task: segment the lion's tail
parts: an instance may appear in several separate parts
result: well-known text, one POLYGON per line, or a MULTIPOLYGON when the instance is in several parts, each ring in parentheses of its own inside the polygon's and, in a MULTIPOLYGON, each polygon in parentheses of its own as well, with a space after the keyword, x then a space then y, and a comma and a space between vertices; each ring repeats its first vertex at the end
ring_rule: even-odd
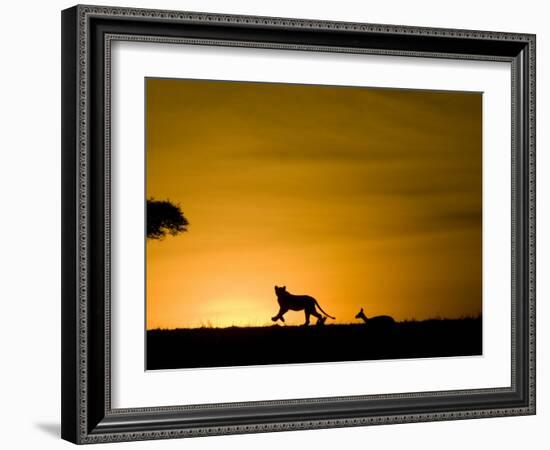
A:
POLYGON ((327 316, 332 319, 336 319, 336 318, 330 315, 326 312, 325 312, 317 301, 316 299, 315 302, 317 306, 321 311, 322 312, 327 316))

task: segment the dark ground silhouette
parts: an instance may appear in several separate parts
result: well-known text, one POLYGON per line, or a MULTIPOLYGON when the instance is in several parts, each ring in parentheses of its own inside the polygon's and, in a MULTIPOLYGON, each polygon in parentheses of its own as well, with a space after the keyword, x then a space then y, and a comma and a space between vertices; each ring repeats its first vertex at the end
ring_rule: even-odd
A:
POLYGON ((148 330, 147 335, 147 370, 163 369, 235 366, 295 363, 327 362, 411 358, 482 355, 482 318, 466 318, 400 322, 389 328, 371 327, 367 324, 331 325, 302 327, 294 326, 206 328, 166 330, 148 330))

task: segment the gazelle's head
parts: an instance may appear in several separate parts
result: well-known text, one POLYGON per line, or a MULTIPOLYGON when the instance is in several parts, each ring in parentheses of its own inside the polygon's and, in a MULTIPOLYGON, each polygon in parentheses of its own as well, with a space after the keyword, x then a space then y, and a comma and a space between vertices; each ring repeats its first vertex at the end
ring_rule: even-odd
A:
POLYGON ((362 319, 366 320, 367 319, 364 313, 363 309, 362 307, 355 317, 357 319, 362 319))

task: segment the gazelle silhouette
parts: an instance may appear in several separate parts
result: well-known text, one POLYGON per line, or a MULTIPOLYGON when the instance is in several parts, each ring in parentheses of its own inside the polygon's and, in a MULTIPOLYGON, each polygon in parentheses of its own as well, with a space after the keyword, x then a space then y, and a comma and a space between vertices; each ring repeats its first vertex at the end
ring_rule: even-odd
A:
POLYGON ((368 318, 364 313, 363 307, 355 317, 357 319, 362 319, 366 324, 370 326, 383 327, 393 327, 395 324, 395 320, 390 316, 384 315, 376 316, 368 318))

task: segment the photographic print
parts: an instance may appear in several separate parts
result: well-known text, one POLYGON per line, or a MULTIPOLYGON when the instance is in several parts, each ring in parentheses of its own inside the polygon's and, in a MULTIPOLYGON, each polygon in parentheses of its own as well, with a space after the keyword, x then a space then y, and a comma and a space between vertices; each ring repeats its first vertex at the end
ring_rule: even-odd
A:
POLYGON ((206 80, 146 78, 146 116, 146 370, 466 356, 482 355, 482 93, 340 86, 206 80))

